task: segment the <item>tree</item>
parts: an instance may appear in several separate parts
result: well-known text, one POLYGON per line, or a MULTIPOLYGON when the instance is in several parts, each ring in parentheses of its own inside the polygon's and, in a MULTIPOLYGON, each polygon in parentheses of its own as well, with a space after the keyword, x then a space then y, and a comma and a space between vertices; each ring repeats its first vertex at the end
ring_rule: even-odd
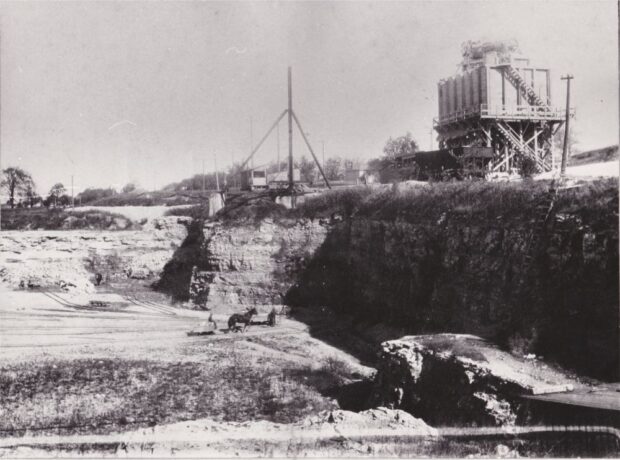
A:
POLYGON ((49 198, 54 202, 54 207, 57 207, 58 203, 58 198, 66 192, 66 190, 63 184, 61 183, 56 183, 50 190, 49 194, 49 198))
POLYGON ((93 202, 97 200, 111 196, 115 195, 115 190, 111 188, 87 188, 76 196, 76 200, 80 200, 80 203, 85 204, 93 202))
POLYGON ((383 150, 385 158, 392 160, 399 155, 414 153, 419 150, 418 144, 413 138, 411 133, 407 131, 406 135, 394 139, 390 137, 387 142, 383 150))
POLYGON ((316 165, 313 159, 309 159, 304 155, 303 155, 298 162, 296 166, 299 168, 300 172, 301 180, 307 182, 311 184, 313 183, 316 177, 316 165))
POLYGON ((135 191, 136 189, 136 185, 133 183, 128 183, 122 188, 122 192, 125 193, 130 193, 135 191))
POLYGON ((27 199, 27 202, 28 206, 32 208, 35 204, 41 200, 41 198, 36 192, 35 186, 33 181, 31 180, 26 184, 25 188, 24 193, 27 199))
POLYGON ((71 203, 71 198, 70 196, 66 194, 62 194, 57 199, 59 204, 64 207, 69 206, 71 203))
POLYGON ((30 174, 24 170, 18 167, 10 167, 2 170, 3 177, 0 183, 1 187, 7 190, 9 197, 9 203, 12 209, 15 205, 15 196, 25 191, 29 185, 34 188, 34 183, 30 174))
POLYGON ((342 179, 343 175, 342 166, 342 159, 339 157, 331 157, 326 160, 324 168, 324 172, 328 180, 337 180, 342 179))

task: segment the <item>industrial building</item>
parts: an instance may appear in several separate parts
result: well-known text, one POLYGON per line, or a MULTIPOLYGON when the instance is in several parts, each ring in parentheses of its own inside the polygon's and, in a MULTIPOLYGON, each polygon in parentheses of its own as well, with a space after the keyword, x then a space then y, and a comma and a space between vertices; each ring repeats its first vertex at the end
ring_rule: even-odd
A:
POLYGON ((555 133, 565 122, 565 111, 554 106, 551 97, 551 74, 550 69, 532 65, 529 59, 519 53, 516 43, 495 42, 483 43, 469 41, 463 44, 462 51, 463 60, 457 75, 438 81, 439 116, 434 121, 434 129, 438 132, 439 149, 453 149, 457 147, 485 147, 493 149, 493 158, 488 164, 488 172, 515 172, 527 157, 534 162, 538 171, 550 171, 554 166, 552 139, 555 133))

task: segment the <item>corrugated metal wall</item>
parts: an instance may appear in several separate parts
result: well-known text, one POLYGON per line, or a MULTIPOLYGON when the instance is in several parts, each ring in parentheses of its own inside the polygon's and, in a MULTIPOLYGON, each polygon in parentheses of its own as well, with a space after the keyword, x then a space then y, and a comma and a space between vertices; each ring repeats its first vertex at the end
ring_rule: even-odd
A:
POLYGON ((485 67, 478 67, 479 82, 479 86, 480 104, 488 104, 488 77, 487 79, 488 69, 485 67))
POLYGON ((455 80, 456 84, 456 111, 459 111, 463 109, 463 77, 462 75, 458 75, 455 80))
MULTIPOLYGON (((478 108, 484 104, 493 109, 501 109, 502 106, 508 109, 512 109, 518 105, 528 105, 527 98, 505 78, 501 69, 482 66, 457 76, 443 80, 438 83, 439 103, 439 115, 441 119, 463 109, 478 108)), ((521 76, 536 92, 543 101, 547 101, 550 94, 550 75, 548 69, 538 69, 530 67, 524 67, 517 70, 521 76)))
POLYGON ((499 109, 503 104, 503 91, 502 87, 503 81, 503 77, 501 71, 498 69, 487 68, 488 101, 489 108, 493 110, 499 109))

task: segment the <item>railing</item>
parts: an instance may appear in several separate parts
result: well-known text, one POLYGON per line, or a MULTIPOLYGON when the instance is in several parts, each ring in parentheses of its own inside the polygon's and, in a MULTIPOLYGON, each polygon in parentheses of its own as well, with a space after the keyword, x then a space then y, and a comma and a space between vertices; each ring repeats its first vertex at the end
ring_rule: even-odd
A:
MULTIPOLYGON (((565 116, 565 112, 563 109, 538 106, 525 105, 509 106, 504 105, 490 106, 486 104, 482 104, 479 106, 474 106, 456 111, 442 117, 438 117, 433 119, 435 125, 449 124, 469 118, 479 116, 483 118, 498 118, 521 119, 548 119, 563 120, 565 116)), ((569 113, 571 117, 575 117, 575 109, 571 108, 569 113)))
MULTIPOLYGON (((526 119, 533 118, 556 119, 564 119, 565 115, 565 110, 558 108, 553 108, 541 106, 524 105, 510 106, 503 105, 489 106, 486 104, 481 104, 480 113, 480 117, 526 119)), ((571 117, 573 117, 575 113, 575 109, 573 108, 569 112, 571 117)))

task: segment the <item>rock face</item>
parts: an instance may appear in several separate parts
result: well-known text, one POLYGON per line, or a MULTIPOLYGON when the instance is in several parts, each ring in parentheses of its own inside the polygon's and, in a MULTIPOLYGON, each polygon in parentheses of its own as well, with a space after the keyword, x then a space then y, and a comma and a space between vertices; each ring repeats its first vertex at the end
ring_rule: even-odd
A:
POLYGON ((0 242, 0 280, 13 288, 24 288, 33 287, 48 288, 59 287, 64 289, 90 292, 94 290, 94 275, 99 272, 104 276, 104 280, 128 277, 145 278, 158 275, 172 255, 176 247, 180 245, 187 234, 185 218, 163 217, 151 221, 140 231, 63 230, 59 231, 5 231, 0 242))
MULTIPOLYGON (((617 188, 610 187, 603 193, 580 196, 564 192, 535 247, 531 247, 532 236, 537 226, 534 201, 518 206, 520 214, 515 217, 490 195, 472 205, 412 216, 406 214, 406 203, 388 218, 380 218, 383 204, 368 205, 364 212, 344 213, 341 219, 326 226, 314 220, 259 219, 255 222, 234 224, 212 223, 204 227, 205 239, 191 285, 191 298, 200 309, 228 306, 285 304, 295 306, 324 308, 355 317, 362 324, 380 323, 403 329, 402 334, 420 334, 438 331, 475 334, 492 340, 522 354, 535 353, 594 377, 612 380, 618 378, 618 211, 617 188), (597 202, 597 212, 589 210, 597 202)), ((505 194, 503 200, 523 200, 517 195, 505 194)))
POLYGON ((577 384, 564 375, 535 360, 519 359, 490 345, 478 337, 458 334, 435 334, 418 336, 407 336, 397 340, 386 341, 382 344, 373 402, 404 410, 421 418, 435 426, 445 424, 478 425, 511 425, 527 422, 528 415, 521 395, 572 390, 577 384))
POLYGON ((328 306, 334 310, 373 323, 380 322, 406 329, 410 334, 443 331, 470 333, 490 338, 524 354, 534 353, 548 357, 598 378, 618 379, 618 235, 617 214, 610 213, 590 223, 570 212, 559 213, 535 254, 528 254, 533 221, 513 221, 509 216, 474 220, 455 212, 435 222, 382 221, 366 217, 348 219, 333 228, 287 297, 289 303, 304 306, 328 306))
POLYGON ((206 309, 227 308, 238 309, 248 305, 258 306, 281 305, 285 294, 291 287, 296 277, 305 267, 327 235, 327 228, 317 221, 297 220, 277 224, 268 218, 255 225, 226 226, 220 223, 209 222, 204 226, 205 241, 201 249, 201 269, 194 269, 190 286, 190 297, 194 304, 206 309))

